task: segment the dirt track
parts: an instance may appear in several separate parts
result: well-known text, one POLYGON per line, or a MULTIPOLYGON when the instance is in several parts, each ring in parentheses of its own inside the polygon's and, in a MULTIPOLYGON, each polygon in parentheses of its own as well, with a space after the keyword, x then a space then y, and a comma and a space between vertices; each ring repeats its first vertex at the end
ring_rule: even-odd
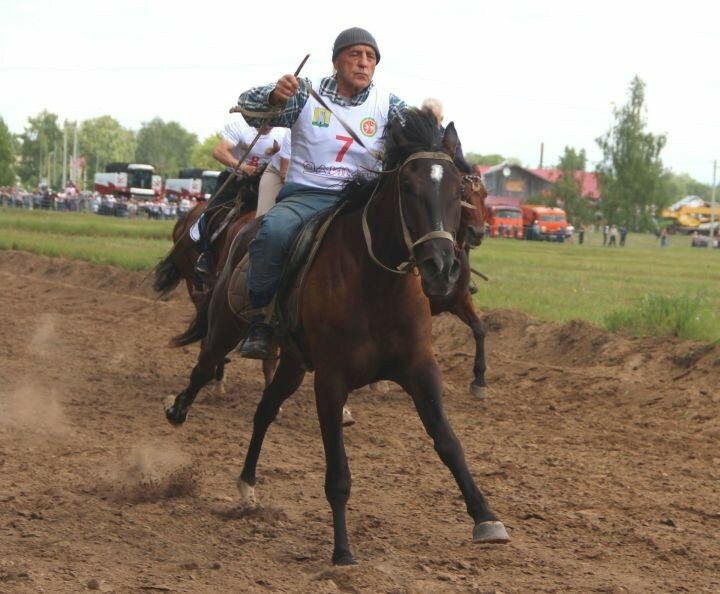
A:
POLYGON ((182 329, 191 312, 188 297, 179 290, 166 302, 156 301, 143 275, 16 252, 3 252, 0 267, 3 341, 0 356, 0 592, 183 592, 192 593, 267 592, 334 593, 716 592, 720 591, 720 345, 617 338, 580 321, 562 325, 537 322, 516 312, 492 311, 483 315, 488 331, 489 400, 472 400, 468 394, 472 348, 470 332, 451 316, 436 318, 436 347, 446 383, 445 406, 475 477, 511 534, 508 546, 472 545, 472 524, 455 483, 434 452, 407 395, 395 387, 382 396, 364 389, 351 395, 350 404, 358 423, 345 431, 353 481, 347 525, 358 566, 338 569, 330 564, 332 537, 329 507, 322 492, 324 462, 311 389, 307 379, 268 434, 258 470, 258 510, 239 507, 235 488, 261 387, 259 364, 234 358, 227 371, 227 394, 214 388, 201 392, 186 424, 177 431, 164 420, 161 399, 182 389, 198 350, 167 348, 168 338, 182 329))

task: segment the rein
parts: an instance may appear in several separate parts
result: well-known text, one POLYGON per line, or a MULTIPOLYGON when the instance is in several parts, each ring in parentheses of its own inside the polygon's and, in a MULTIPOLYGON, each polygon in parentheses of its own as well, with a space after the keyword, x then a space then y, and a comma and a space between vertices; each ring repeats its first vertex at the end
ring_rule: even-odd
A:
MULTIPOLYGON (((395 268, 390 268, 383 264, 375 255, 372 248, 372 241, 370 229, 367 218, 370 204, 375 196, 380 184, 380 178, 363 210, 362 217, 362 228, 369 256, 375 263, 385 270, 397 274, 406 274, 415 269, 414 248, 418 245, 432 239, 440 238, 449 240, 452 244, 456 245, 455 237, 447 231, 431 231, 413 242, 405 221, 402 205, 402 197, 399 187, 397 192, 400 217, 404 242, 410 256, 409 260, 402 262, 395 268)), ((395 170, 382 172, 389 173, 396 170, 398 179, 404 166, 413 160, 422 159, 438 159, 448 161, 454 165, 453 159, 444 152, 418 152, 411 155, 395 170)), ((475 208, 470 203, 462 203, 470 207, 475 208)))

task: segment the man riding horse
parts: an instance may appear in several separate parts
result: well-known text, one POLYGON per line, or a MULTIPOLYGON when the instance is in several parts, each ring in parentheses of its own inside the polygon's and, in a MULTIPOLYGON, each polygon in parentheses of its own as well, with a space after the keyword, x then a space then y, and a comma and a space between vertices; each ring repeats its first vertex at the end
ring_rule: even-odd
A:
MULTIPOLYGON (((255 129, 251 127, 240 116, 234 116, 225 126, 221 134, 221 139, 213 152, 213 157, 227 167, 218 178, 218 190, 208 203, 207 207, 191 230, 192 237, 197 243, 201 252, 195 267, 197 273, 206 278, 213 274, 213 260, 211 248, 211 232, 209 228, 216 214, 222 210, 227 211, 240 193, 242 188, 242 177, 258 175, 273 155, 279 151, 287 131, 283 129, 275 129, 264 124, 255 129)), ((256 209, 254 205, 241 205, 241 214, 256 209)))
POLYGON ((250 260, 247 281, 252 308, 251 329, 241 351, 242 357, 263 359, 271 356, 273 300, 278 289, 283 268, 294 239, 302 226, 317 213, 332 208, 336 203, 343 183, 360 170, 377 171, 381 164, 379 157, 383 148, 383 132, 387 123, 394 118, 401 117, 407 105, 395 95, 377 88, 373 82, 374 69, 380 60, 380 52, 374 37, 362 28, 350 28, 338 34, 333 47, 332 60, 335 73, 313 84, 307 79, 288 74, 281 77, 276 83, 252 88, 239 96, 238 104, 245 117, 250 126, 275 126, 292 128, 292 139, 290 163, 285 185, 278 196, 276 205, 263 218, 260 229, 249 246, 250 260), (268 117, 257 117, 258 112, 264 112, 268 117))

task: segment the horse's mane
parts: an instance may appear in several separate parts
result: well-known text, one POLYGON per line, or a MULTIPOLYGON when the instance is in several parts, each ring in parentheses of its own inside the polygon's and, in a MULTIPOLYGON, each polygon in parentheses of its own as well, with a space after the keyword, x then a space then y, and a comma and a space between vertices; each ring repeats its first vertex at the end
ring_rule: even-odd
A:
POLYGON ((442 150, 442 137, 439 132, 434 116, 416 108, 411 108, 402 113, 401 125, 402 131, 398 139, 392 133, 393 121, 389 122, 386 126, 383 135, 385 146, 382 172, 370 175, 366 172, 359 172, 346 182, 340 195, 340 200, 347 203, 350 210, 364 205, 372 194, 374 188, 378 182, 378 176, 386 175, 392 172, 398 167, 412 154, 422 151, 437 151, 442 150))

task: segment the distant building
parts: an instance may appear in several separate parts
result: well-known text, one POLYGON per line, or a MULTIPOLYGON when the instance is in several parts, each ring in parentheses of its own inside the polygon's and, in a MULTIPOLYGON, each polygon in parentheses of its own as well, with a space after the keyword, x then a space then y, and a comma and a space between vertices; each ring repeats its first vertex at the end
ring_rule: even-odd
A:
MULTIPOLYGON (((523 167, 504 162, 498 165, 492 166, 475 165, 475 171, 481 175, 488 193, 486 204, 490 205, 499 204, 518 206, 526 201, 531 197, 541 196, 550 192, 554 183, 562 176, 562 171, 558 169, 527 169, 523 167)), ((581 196, 597 202, 600 198, 597 176, 594 172, 575 171, 576 177, 582 180, 581 196)))

